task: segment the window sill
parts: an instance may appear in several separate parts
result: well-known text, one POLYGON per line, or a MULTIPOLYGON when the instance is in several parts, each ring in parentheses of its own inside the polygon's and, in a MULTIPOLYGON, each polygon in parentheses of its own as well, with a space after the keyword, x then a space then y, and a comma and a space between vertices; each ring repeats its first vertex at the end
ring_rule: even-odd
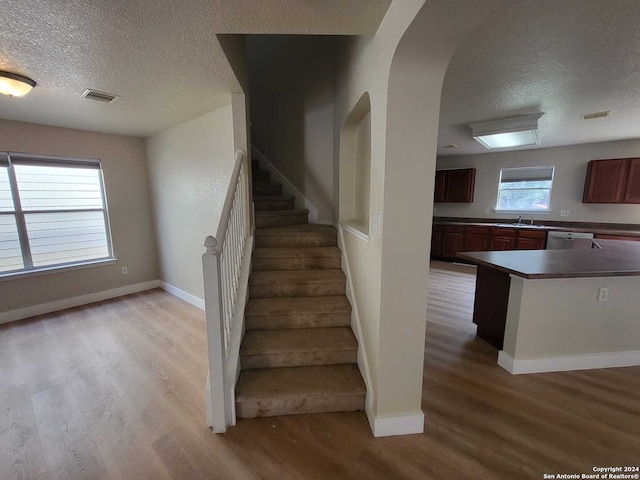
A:
POLYGON ((69 271, 106 266, 116 264, 118 260, 115 258, 106 259, 86 262, 69 265, 61 266, 48 267, 23 271, 0 274, 0 282, 32 277, 50 274, 61 273, 69 271))
POLYGON ((501 213, 510 214, 516 214, 537 215, 548 215, 552 212, 549 210, 509 210, 493 209, 493 212, 503 214, 501 213))

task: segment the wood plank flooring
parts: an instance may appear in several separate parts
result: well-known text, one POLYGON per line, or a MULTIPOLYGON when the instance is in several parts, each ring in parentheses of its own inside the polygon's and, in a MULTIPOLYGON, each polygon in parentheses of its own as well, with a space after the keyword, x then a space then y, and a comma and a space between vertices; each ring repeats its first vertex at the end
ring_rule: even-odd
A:
POLYGON ((423 394, 426 431, 421 435, 373 439, 363 412, 293 416, 242 420, 224 435, 213 435, 204 425, 204 385, 207 371, 205 331, 202 312, 162 291, 155 290, 11 324, 0 327, 0 479, 343 479, 541 479, 544 473, 591 473, 593 466, 639 465, 640 453, 640 367, 517 376, 511 376, 496 364, 497 350, 475 336, 475 327, 471 322, 475 276, 473 267, 434 262, 431 269, 423 394))

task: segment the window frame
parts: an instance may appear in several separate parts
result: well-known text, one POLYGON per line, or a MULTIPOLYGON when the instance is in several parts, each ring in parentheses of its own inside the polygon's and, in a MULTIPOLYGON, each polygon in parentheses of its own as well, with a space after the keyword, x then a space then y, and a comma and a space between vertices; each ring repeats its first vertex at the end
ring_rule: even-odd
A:
POLYGON ((13 203, 13 210, 0 211, 0 216, 11 215, 15 218, 16 225, 23 263, 23 268, 4 272, 0 272, 0 280, 21 276, 29 276, 65 270, 70 270, 115 263, 117 260, 114 253, 105 184, 101 161, 100 159, 86 159, 63 157, 48 155, 38 155, 14 152, 0 152, 0 160, 7 159, 0 162, 0 167, 7 167, 11 196, 13 203), (102 212, 107 246, 107 256, 34 267, 28 234, 26 216, 37 214, 77 213, 78 212, 102 212), (54 167, 88 168, 97 170, 99 183, 101 192, 102 208, 42 209, 36 210, 24 210, 21 199, 15 165, 24 165, 54 167))
MULTIPOLYGON (((504 167, 500 169, 499 180, 498 184, 496 201, 494 211, 500 213, 520 213, 545 215, 551 213, 551 204, 555 175, 555 165, 539 165, 537 166, 511 167, 504 167), (549 203, 547 209, 500 209, 500 196, 503 182, 502 179, 505 170, 535 170, 537 169, 542 170, 551 169, 551 184, 549 188, 549 203)), ((528 188, 524 187, 525 188, 511 189, 509 190, 547 190, 540 188, 532 187, 528 188)), ((541 181, 539 180, 530 180, 533 181, 541 181)))

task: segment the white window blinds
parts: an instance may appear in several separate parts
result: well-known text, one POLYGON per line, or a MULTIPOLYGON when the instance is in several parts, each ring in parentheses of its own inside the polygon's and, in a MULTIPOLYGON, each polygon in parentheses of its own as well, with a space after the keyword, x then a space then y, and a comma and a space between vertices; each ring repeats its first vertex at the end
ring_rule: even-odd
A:
POLYGON ((0 274, 16 271, 38 269, 112 258, 108 221, 101 169, 98 161, 88 160, 77 161, 16 155, 9 153, 4 164, 0 155, 0 274))

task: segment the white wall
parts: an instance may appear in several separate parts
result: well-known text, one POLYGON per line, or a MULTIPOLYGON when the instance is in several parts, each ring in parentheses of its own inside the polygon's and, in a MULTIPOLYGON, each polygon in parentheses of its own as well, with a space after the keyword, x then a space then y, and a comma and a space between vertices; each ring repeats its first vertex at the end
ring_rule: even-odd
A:
POLYGON ((333 221, 333 175, 334 83, 335 57, 338 39, 334 37, 251 35, 247 37, 250 93, 251 131, 252 142, 297 189, 304 194, 317 211, 317 221, 325 223, 333 221))
POLYGON ((493 153, 478 155, 442 157, 437 160, 437 168, 452 168, 473 167, 477 169, 474 202, 470 204, 436 204, 435 216, 487 218, 513 218, 514 214, 485 213, 485 209, 495 208, 499 178, 500 168, 511 167, 552 165, 556 166, 551 201, 551 210, 549 214, 535 215, 525 214, 523 218, 533 218, 541 223, 545 220, 640 224, 640 205, 583 204, 582 199, 587 169, 587 164, 590 160, 616 158, 640 157, 640 140, 627 140, 629 141, 606 142, 540 149, 493 153), (560 210, 570 210, 570 217, 560 217, 560 210))
POLYGON ((79 158, 101 158, 115 255, 118 260, 117 264, 11 280, 0 281, 0 312, 23 308, 155 280, 158 274, 156 248, 145 152, 144 140, 133 137, 105 134, 17 122, 0 121, 0 150, 74 157, 79 158), (122 275, 121 266, 128 266, 128 275, 122 275))
POLYGON ((514 373, 637 365, 640 361, 640 300, 637 294, 640 289, 640 277, 616 277, 528 280, 512 275, 505 332, 504 348, 500 355, 500 363, 514 373), (608 301, 597 301, 600 287, 609 287, 608 301), (503 362, 505 352, 509 361, 503 362))
POLYGON ((234 163, 234 135, 232 106, 228 105, 208 114, 159 133, 147 139, 147 153, 154 204, 160 264, 161 280, 199 299, 203 298, 202 262, 203 242, 207 234, 215 236, 234 163))

